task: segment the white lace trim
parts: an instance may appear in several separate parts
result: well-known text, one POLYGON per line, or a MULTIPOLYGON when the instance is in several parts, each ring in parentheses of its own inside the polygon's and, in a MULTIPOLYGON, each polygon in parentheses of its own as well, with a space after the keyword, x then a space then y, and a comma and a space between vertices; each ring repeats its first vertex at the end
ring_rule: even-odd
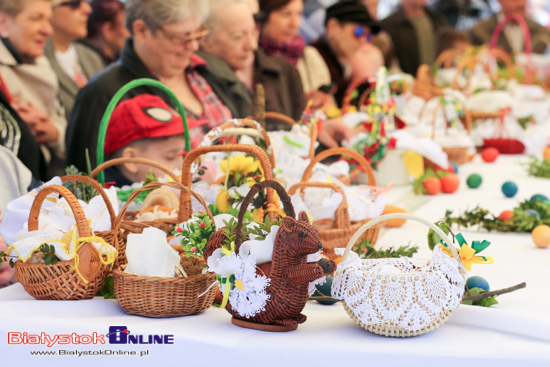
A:
MULTIPOLYGON (((454 310, 460 304, 464 291, 464 285, 467 275, 466 271, 459 261, 446 255, 439 247, 433 250, 432 260, 418 260, 409 258, 377 259, 361 260, 356 253, 351 252, 349 258, 344 262, 340 263, 335 274, 332 287, 332 298, 343 300, 363 324, 368 325, 392 322, 407 330, 419 330, 428 325, 444 311, 454 310)), ((336 254, 342 254, 344 249, 337 249, 336 254)))

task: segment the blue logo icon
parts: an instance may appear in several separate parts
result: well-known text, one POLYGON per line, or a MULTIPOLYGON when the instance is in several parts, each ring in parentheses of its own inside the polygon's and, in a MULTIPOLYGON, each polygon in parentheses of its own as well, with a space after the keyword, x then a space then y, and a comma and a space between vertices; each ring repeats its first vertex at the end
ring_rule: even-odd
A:
POLYGON ((109 333, 106 335, 109 339, 109 343, 112 344, 127 344, 128 340, 128 334, 130 334, 130 332, 127 328, 126 326, 110 326, 109 329, 109 333))

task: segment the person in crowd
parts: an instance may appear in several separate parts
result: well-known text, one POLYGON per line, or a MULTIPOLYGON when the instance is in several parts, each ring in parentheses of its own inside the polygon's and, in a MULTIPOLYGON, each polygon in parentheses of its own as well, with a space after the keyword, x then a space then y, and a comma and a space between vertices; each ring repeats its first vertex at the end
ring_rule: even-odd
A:
MULTIPOLYGON (((0 176, 0 186, 2 189, 2 195, 0 195, 0 227, 3 219, 9 202, 25 194, 29 191, 38 186, 38 181, 36 181, 29 169, 21 162, 11 150, 4 146, 0 146, 0 169, 3 173, 0 176)), ((9 261, 0 263, 0 288, 8 286, 16 282, 15 271, 9 264, 9 261)), ((0 251, 7 251, 7 246, 0 234, 0 251)))
POLYGON ((330 73, 322 57, 314 47, 306 46, 305 41, 298 33, 305 0, 260 0, 260 32, 259 45, 268 56, 280 56, 296 66, 301 78, 302 83, 307 99, 312 99, 312 109, 328 109, 333 103, 332 95, 328 92, 331 81, 330 73))
POLYGON ((59 97, 67 115, 69 117, 77 93, 95 74, 104 69, 105 65, 99 56, 88 48, 76 42, 79 39, 86 37, 87 31, 87 20, 92 8, 86 0, 53 0, 52 4, 53 8, 52 17, 53 34, 46 44, 45 54, 57 76, 59 81, 59 97))
MULTIPOLYGON (((65 166, 65 149, 64 138, 67 123, 64 112, 58 99, 59 87, 57 77, 44 54, 44 45, 53 32, 50 22, 52 13, 51 0, 0 0, 0 31, 2 38, 0 42, 0 88, 4 94, 6 107, 9 102, 15 111, 11 116, 19 115, 27 125, 28 129, 20 124, 21 141, 15 137, 7 144, 12 146, 11 150, 17 155, 30 153, 29 158, 22 159, 28 164, 38 156, 31 146, 32 141, 27 133, 29 129, 40 146, 48 167, 46 175, 39 159, 34 163, 39 165, 31 168, 36 177, 41 179, 62 173, 65 166), (23 148, 20 143, 26 143, 23 148), (19 143, 19 149, 15 148, 19 143)), ((15 126, 18 120, 3 118, 3 132, 15 126)))
MULTIPOLYGON (((205 60, 194 54, 198 49, 198 41, 208 32, 201 26, 208 13, 208 3, 202 0, 128 0, 126 4, 126 25, 131 35, 125 44, 118 61, 91 80, 78 94, 68 123, 67 138, 68 162, 82 169, 86 169, 86 159, 85 150, 88 149, 92 166, 96 165, 96 149, 99 127, 102 116, 110 100, 120 88, 132 80, 140 78, 149 78, 159 80, 172 90, 185 108, 188 120, 200 120, 202 125, 190 130, 192 146, 197 147, 206 132, 232 117, 241 118, 251 114, 251 97, 226 65, 220 60, 205 60)), ((152 87, 133 88, 126 95, 127 99, 143 93, 159 95, 174 109, 174 104, 164 92, 152 87)))
POLYGON ((92 50, 99 54, 106 66, 117 60, 126 40, 130 35, 125 25, 125 16, 124 3, 119 0, 90 0, 90 4, 92 11, 88 18, 87 29, 87 37, 78 42, 87 46, 92 50))
MULTIPOLYGON (((501 12, 487 19, 476 24, 470 31, 470 37, 474 45, 478 45, 490 43, 492 35, 498 24, 501 20, 510 15, 517 14, 524 18, 527 24, 532 41, 532 52, 537 53, 544 53, 547 48, 547 40, 550 35, 550 30, 526 16, 527 0, 499 0, 501 7, 501 12)), ((519 53, 525 51, 524 37, 523 32, 519 24, 512 20, 505 25, 502 33, 499 38, 497 45, 503 48, 509 52, 519 53)))
POLYGON ((469 29, 478 22, 489 17, 492 13, 490 1, 486 0, 436 0, 431 6, 432 9, 444 17, 452 27, 461 30, 465 30, 469 29))
POLYGON ((440 29, 437 35, 437 54, 439 55, 443 52, 449 49, 456 49, 461 51, 461 54, 464 54, 471 45, 469 37, 465 32, 459 31, 451 27, 444 27, 440 29))
MULTIPOLYGON (((262 84, 265 91, 265 111, 279 112, 298 120, 306 105, 306 101, 299 73, 293 65, 280 56, 267 56, 263 50, 258 47, 258 33, 251 10, 246 1, 240 0, 211 0, 210 5, 212 11, 206 23, 210 30, 210 34, 201 42, 202 56, 209 60, 207 54, 224 61, 249 90, 252 94, 255 84, 262 84)), ((276 130, 289 126, 277 124, 273 121, 267 121, 267 130, 276 130)))
MULTIPOLYGON (((222 2, 218 0, 211 0, 213 12, 209 18, 207 24, 212 24, 211 34, 203 41, 202 46, 204 50, 208 49, 215 53, 211 58, 220 57, 238 74, 243 70, 242 77, 251 92, 253 84, 257 80, 269 86, 265 88, 266 102, 266 109, 271 111, 275 103, 269 101, 278 100, 278 95, 268 97, 268 90, 272 88, 280 93, 285 90, 284 84, 275 85, 267 78, 262 79, 255 66, 258 62, 258 55, 268 60, 273 60, 270 64, 273 70, 281 70, 281 65, 284 65, 292 70, 291 77, 294 79, 279 79, 281 83, 295 82, 298 86, 291 89, 289 93, 293 91, 301 96, 303 101, 304 96, 299 75, 294 67, 279 56, 270 57, 261 52, 253 52, 257 48, 258 34, 254 21, 251 8, 242 7, 246 2, 238 0, 226 0, 222 2), (225 19, 232 19, 236 22, 215 22, 217 16, 223 14, 225 19)), ((354 131, 338 120, 328 120, 323 123, 323 128, 319 134, 319 141, 326 147, 337 147, 342 140, 348 140, 354 135, 354 131)), ((272 121, 267 121, 269 130, 288 129, 289 125, 278 125, 272 121)), ((301 102, 301 108, 295 108, 301 114, 306 102, 301 102)), ((208 53, 200 53, 206 56, 208 53)), ((292 116, 296 119, 297 114, 292 116)))
POLYGON ((399 8, 393 13, 381 21, 382 27, 390 34, 401 69, 406 73, 416 75, 417 68, 422 64, 426 64, 430 65, 434 63, 437 57, 436 42, 436 35, 440 28, 447 25, 446 20, 438 14, 426 7, 428 0, 402 0, 399 8))
MULTIPOLYGON (((162 164, 172 170, 181 169, 185 148, 184 129, 181 116, 173 111, 160 96, 148 94, 141 94, 129 99, 122 101, 113 111, 107 131, 105 143, 105 152, 108 159, 121 158, 146 158, 162 164)), ((105 182, 112 182, 119 187, 137 182, 144 181, 151 167, 132 163, 126 163, 118 167, 110 167, 105 172, 105 182)), ((158 177, 166 174, 153 168, 153 172, 158 177)), ((191 120, 189 128, 193 128, 197 120, 191 120)))
MULTIPOLYGON (((391 38, 386 31, 382 30, 371 38, 371 42, 366 43, 350 58, 349 62, 352 68, 352 78, 363 79, 373 77, 381 66, 385 66, 389 73, 397 73, 401 72, 395 53, 391 38)), ((356 2, 361 3, 366 7, 369 14, 373 20, 378 21, 378 0, 356 0, 356 2)))
POLYGON ((44 181, 49 180, 46 163, 40 147, 32 133, 31 129, 21 118, 10 104, 4 92, 0 90, 0 146, 7 148, 28 168, 35 179, 44 181))
POLYGON ((338 87, 335 96, 336 103, 341 106, 345 92, 350 82, 352 71, 349 61, 365 43, 369 41, 373 34, 377 34, 380 30, 380 26, 370 16, 364 5, 351 1, 344 1, 335 4, 327 9, 325 22, 326 30, 326 34, 311 45, 316 48, 322 56, 329 69, 331 76, 331 81, 338 87))

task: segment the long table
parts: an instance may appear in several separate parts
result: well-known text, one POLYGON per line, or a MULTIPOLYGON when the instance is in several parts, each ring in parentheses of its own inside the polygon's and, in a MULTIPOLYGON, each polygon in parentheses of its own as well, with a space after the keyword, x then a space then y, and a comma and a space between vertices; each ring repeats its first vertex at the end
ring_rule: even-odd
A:
MULTIPOLYGON (((231 324, 229 314, 224 310, 212 307, 200 315, 165 319, 154 319, 125 314, 115 300, 96 299, 80 301, 36 301, 18 284, 0 290, 0 346, 2 366, 21 365, 89 366, 130 364, 137 366, 166 363, 179 366, 214 365, 218 366, 282 365, 355 364, 377 366, 424 366, 434 362, 448 366, 550 366, 550 249, 536 249, 529 234, 479 232, 473 228, 460 231, 468 241, 487 239, 493 244, 483 253, 496 258, 493 265, 473 265, 471 275, 481 275, 489 281, 492 289, 504 288, 526 281, 527 288, 497 297, 499 304, 489 308, 461 305, 444 325, 430 333, 407 339, 384 338, 370 333, 355 324, 339 303, 328 306, 309 301, 304 310, 309 319, 295 331, 287 333, 270 333, 240 328, 231 324), (15 343, 33 335, 53 336, 76 333, 86 343, 95 335, 106 344, 73 344, 48 346, 25 344, 8 344, 8 332, 15 343), (155 340, 164 344, 109 344, 109 327, 126 327, 135 340, 144 342, 155 340), (56 355, 39 355, 46 352, 56 355)), ((524 199, 536 193, 550 194, 550 180, 526 176, 525 156, 500 156, 494 164, 483 163, 479 157, 460 167, 461 186, 456 193, 425 197, 413 196, 409 187, 395 187, 389 196, 388 201, 407 208, 416 215, 434 221, 442 218, 447 208, 459 212, 479 205, 497 214, 506 209, 511 209, 524 199), (514 199, 505 198, 499 187, 507 180, 515 181, 520 190, 514 199), (481 187, 475 190, 467 188, 465 181, 470 173, 478 173, 484 178, 481 187)), ((430 257, 426 242, 427 228, 416 222, 407 222, 403 227, 383 230, 376 246, 383 248, 411 243, 420 245, 419 257, 430 257)))

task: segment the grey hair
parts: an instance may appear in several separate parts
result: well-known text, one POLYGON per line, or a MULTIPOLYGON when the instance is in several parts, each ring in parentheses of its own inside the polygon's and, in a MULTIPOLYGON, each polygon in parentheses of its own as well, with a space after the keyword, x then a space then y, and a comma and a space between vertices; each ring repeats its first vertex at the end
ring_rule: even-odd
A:
POLYGON ((194 15, 202 24, 209 14, 209 10, 208 1, 202 0, 127 0, 125 8, 126 16, 126 27, 133 35, 133 23, 139 19, 143 20, 152 32, 156 32, 158 28, 165 24, 185 21, 194 15))
MULTIPOLYGON (((17 15, 24 9, 26 4, 32 2, 29 0, 0 0, 0 12, 4 12, 5 13, 9 16, 13 18, 17 15)), ((43 1, 47 1, 51 3, 53 1, 51 0, 40 0, 43 1)), ((35 1, 39 1, 37 0, 32 0, 35 1)))
POLYGON ((208 17, 206 19, 204 24, 206 25, 209 30, 210 34, 211 35, 217 32, 218 28, 219 20, 220 15, 218 10, 222 9, 222 5, 241 4, 248 4, 248 0, 208 0, 209 6, 211 10, 208 17))

